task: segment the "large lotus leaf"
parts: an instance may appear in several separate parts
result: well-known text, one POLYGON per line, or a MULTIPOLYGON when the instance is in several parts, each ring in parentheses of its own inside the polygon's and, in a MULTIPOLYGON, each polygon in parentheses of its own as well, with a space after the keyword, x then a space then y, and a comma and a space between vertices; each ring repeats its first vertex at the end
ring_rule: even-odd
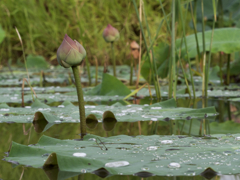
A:
POLYGON ((123 135, 115 136, 107 138, 94 135, 86 135, 83 141, 67 140, 60 140, 45 136, 42 136, 37 144, 29 146, 23 145, 13 142, 11 148, 9 155, 6 160, 15 164, 26 165, 38 168, 45 166, 52 166, 57 165, 61 171, 79 172, 88 173, 92 172, 100 168, 104 168, 112 175, 120 174, 125 175, 132 175, 143 171, 151 173, 154 175, 163 176, 169 175, 173 176, 182 175, 198 175, 209 167, 218 173, 223 174, 237 174, 240 164, 239 160, 240 144, 240 134, 230 135, 217 134, 210 137, 193 137, 170 135, 172 136, 161 136, 157 135, 145 136, 138 136, 134 137, 123 135), (97 145, 96 141, 103 142, 97 145))
POLYGON ((94 88, 86 94, 93 95, 105 95, 112 96, 116 95, 121 96, 125 96, 131 93, 131 91, 119 80, 117 78, 106 73, 103 73, 102 83, 101 83, 94 88))
MULTIPOLYGON (((212 44, 212 50, 211 48, 212 53, 220 52, 221 51, 227 53, 227 54, 239 51, 240 49, 240 42, 238 41, 237 40, 240 35, 240 29, 238 28, 221 28, 219 29, 215 29, 212 44)), ((154 54, 155 56, 156 66, 158 70, 158 76, 163 78, 167 76, 169 67, 168 68, 169 54, 169 49, 168 45, 161 44, 158 46, 154 47, 154 54)), ((197 56, 196 42, 194 33, 190 35, 186 37, 188 50, 189 58, 193 58, 197 56)), ((142 74, 144 78, 148 81, 149 81, 149 74, 150 66, 148 62, 148 60, 145 60, 143 64, 142 70, 142 74)), ((181 55, 186 58, 186 50, 184 42, 183 44, 181 38, 176 40, 176 43, 177 51, 180 51, 181 48, 181 55)), ((205 47, 208 52, 210 48, 211 36, 212 32, 210 29, 209 31, 205 31, 205 47)), ((201 52, 203 51, 202 34, 202 32, 198 32, 200 33, 197 33, 200 51, 201 52)))
MULTIPOLYGON (((212 43, 212 47, 211 51, 212 53, 216 53, 221 51, 228 54, 231 53, 235 52, 240 50, 240 42, 238 41, 237 40, 240 35, 240 29, 238 28, 222 28, 218 29, 215 29, 212 43)), ((189 56, 191 58, 195 57, 197 54, 196 43, 194 34, 193 34, 186 37, 189 56)), ((207 51, 209 51, 210 47, 211 37, 212 32, 211 30, 209 31, 205 31, 205 46, 207 51)), ((202 32, 196 33, 199 40, 199 44, 200 52, 202 52, 203 48, 203 44, 201 40, 202 38, 202 32)), ((176 42, 176 48, 177 46, 180 51, 181 39, 178 39, 176 42)), ((185 45, 182 45, 182 55, 186 55, 186 50, 185 45)))
MULTIPOLYGON (((221 1, 222 5, 223 13, 223 26, 228 27, 233 25, 233 21, 234 23, 238 23, 239 21, 239 6, 240 4, 238 0, 233 0, 229 1, 221 1), (229 18, 229 14, 231 11, 231 18, 229 18)), ((204 9, 204 17, 206 17, 206 25, 208 28, 212 28, 212 26, 214 15, 212 1, 206 0, 203 1, 204 9)), ((199 24, 201 24, 202 20, 202 14, 201 5, 201 1, 194 1, 197 2, 196 8, 197 14, 196 12, 197 18, 198 25, 199 24)), ((222 11, 218 8, 216 14, 217 12, 217 16, 222 11)), ((197 28, 198 31, 202 31, 202 27, 200 25, 199 28, 197 28)), ((218 21, 216 26, 218 25, 219 21, 218 21)), ((219 1, 218 4, 220 3, 219 1)), ((193 5, 194 7, 194 2, 193 5)))
MULTIPOLYGON (((136 105, 134 104, 125 106, 119 103, 114 104, 111 106, 102 105, 96 106, 85 105, 86 117, 90 120, 96 120, 102 122, 109 118, 115 119, 119 122, 125 122, 148 121, 150 120, 155 121, 162 121, 177 120, 182 119, 180 120, 198 119, 202 119, 206 117, 213 117, 217 115, 215 107, 210 107, 199 109, 177 107, 174 98, 169 100, 165 101, 151 105, 136 105)), ((79 122, 79 111, 78 107, 73 105, 69 103, 62 103, 66 105, 60 105, 57 107, 52 107, 44 106, 40 103, 37 103, 37 106, 30 107, 26 108, 12 108, 12 107, 0 109, 1 120, 0 122, 6 122, 29 123, 33 119, 33 115, 37 113, 42 114, 47 122, 52 123, 63 123, 61 122, 70 123, 79 122), (49 118, 48 114, 51 114, 51 118, 49 118)))
POLYGON ((5 32, 2 28, 0 24, 0 44, 2 42, 5 36, 5 32))

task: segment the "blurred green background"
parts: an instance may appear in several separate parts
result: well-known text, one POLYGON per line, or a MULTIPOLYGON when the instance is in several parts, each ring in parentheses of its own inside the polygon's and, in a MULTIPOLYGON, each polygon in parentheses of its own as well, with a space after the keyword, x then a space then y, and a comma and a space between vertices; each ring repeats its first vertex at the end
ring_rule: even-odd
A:
MULTIPOLYGON (((56 52, 62 41, 66 32, 72 38, 82 43, 86 50, 88 58, 93 65, 96 57, 101 66, 105 57, 109 57, 108 52, 110 48, 110 44, 106 43, 102 37, 102 32, 109 23, 120 31, 120 39, 115 43, 116 49, 116 56, 117 64, 124 64, 130 52, 129 44, 133 39, 139 43, 139 36, 140 30, 139 25, 134 7, 131 1, 125 0, 62 0, 57 1, 37 0, 33 0, 29 1, 25 0, 1 0, 0 5, 0 24, 7 35, 1 45, 0 54, 1 63, 4 64, 10 60, 14 63, 22 59, 22 52, 20 43, 17 35, 15 29, 17 27, 22 37, 26 54, 43 55, 47 61, 51 61, 52 65, 56 63, 56 52)), ((150 1, 145 1, 144 7, 148 17, 148 21, 152 35, 154 35, 160 22, 163 17, 159 1, 154 0, 150 1)), ((166 26, 163 26, 158 36, 158 40, 168 41, 165 36, 166 26)), ((163 2, 166 13, 170 11, 171 1, 168 0, 163 2)))

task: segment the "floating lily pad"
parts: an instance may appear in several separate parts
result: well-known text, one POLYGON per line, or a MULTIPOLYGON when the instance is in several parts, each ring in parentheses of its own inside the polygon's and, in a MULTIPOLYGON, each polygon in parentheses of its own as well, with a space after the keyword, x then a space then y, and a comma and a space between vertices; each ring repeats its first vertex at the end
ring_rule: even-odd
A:
POLYGON ((121 174, 124 175, 130 175, 143 172, 151 173, 153 175, 161 176, 198 175, 210 168, 220 174, 237 174, 240 164, 239 160, 240 146, 240 134, 230 135, 217 134, 209 138, 193 137, 170 135, 172 136, 161 136, 157 135, 147 136, 140 136, 132 137, 124 135, 115 136, 107 138, 101 137, 94 135, 86 135, 83 141, 67 140, 60 140, 45 136, 42 136, 37 144, 29 146, 23 145, 13 142, 11 148, 9 156, 4 159, 17 165, 27 165, 36 168, 51 166, 57 166, 61 171, 91 173, 98 169, 103 168, 113 175, 121 174), (98 145, 95 141, 100 140, 102 143, 98 145), (171 143, 163 143, 168 141, 171 143))
POLYGON ((122 96, 126 96, 132 92, 119 80, 115 77, 105 73, 103 73, 102 83, 101 83, 94 88, 86 94, 91 95, 107 95, 112 96, 117 95, 122 96))
MULTIPOLYGON (((200 119, 213 117, 214 118, 217 114, 215 107, 210 107, 199 109, 177 107, 176 102, 173 98, 169 100, 165 101, 151 105, 133 105, 135 104, 125 106, 119 103, 113 104, 112 106, 100 105, 97 106, 85 105, 86 117, 89 120, 97 120, 98 122, 102 122, 107 119, 116 119, 117 122, 125 122, 148 121, 150 120, 155 121, 184 120, 195 119, 200 119)), ((34 114, 41 113, 45 118, 48 123, 74 123, 79 122, 79 110, 77 106, 75 106, 68 102, 58 106, 59 107, 50 107, 37 101, 31 107, 21 108, 0 108, 0 116, 2 117, 0 122, 8 122, 27 123, 32 122, 34 114), (48 114, 51 114, 51 118, 49 118, 48 114)))
POLYGON ((39 70, 42 69, 47 69, 49 65, 43 56, 33 55, 29 54, 31 55, 28 55, 26 59, 27 67, 30 68, 35 68, 39 70))

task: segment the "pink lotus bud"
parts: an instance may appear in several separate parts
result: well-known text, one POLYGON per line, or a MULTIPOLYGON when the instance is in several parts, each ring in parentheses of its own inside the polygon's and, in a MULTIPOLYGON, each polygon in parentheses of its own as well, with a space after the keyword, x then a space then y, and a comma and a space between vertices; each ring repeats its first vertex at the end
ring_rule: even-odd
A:
POLYGON ((104 29, 103 34, 103 38, 104 38, 106 42, 113 42, 119 39, 120 35, 119 36, 119 32, 116 28, 112 27, 109 23, 108 26, 104 29))
POLYGON ((132 41, 130 45, 131 51, 131 53, 134 59, 138 59, 139 57, 139 51, 140 47, 138 43, 136 41, 132 41))
POLYGON ((57 59, 59 64, 64 67, 67 68, 80 65, 82 61, 86 55, 86 51, 85 50, 81 44, 75 40, 73 41, 66 33, 65 35, 62 43, 60 46, 57 51, 57 59))

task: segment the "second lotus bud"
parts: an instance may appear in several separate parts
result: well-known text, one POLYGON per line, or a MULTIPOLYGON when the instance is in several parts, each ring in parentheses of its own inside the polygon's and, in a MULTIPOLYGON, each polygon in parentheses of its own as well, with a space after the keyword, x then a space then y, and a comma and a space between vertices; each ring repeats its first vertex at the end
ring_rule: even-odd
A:
POLYGON ((113 42, 119 39, 120 35, 119 36, 119 32, 116 28, 112 27, 109 23, 108 26, 104 29, 103 33, 103 37, 106 42, 113 42))

